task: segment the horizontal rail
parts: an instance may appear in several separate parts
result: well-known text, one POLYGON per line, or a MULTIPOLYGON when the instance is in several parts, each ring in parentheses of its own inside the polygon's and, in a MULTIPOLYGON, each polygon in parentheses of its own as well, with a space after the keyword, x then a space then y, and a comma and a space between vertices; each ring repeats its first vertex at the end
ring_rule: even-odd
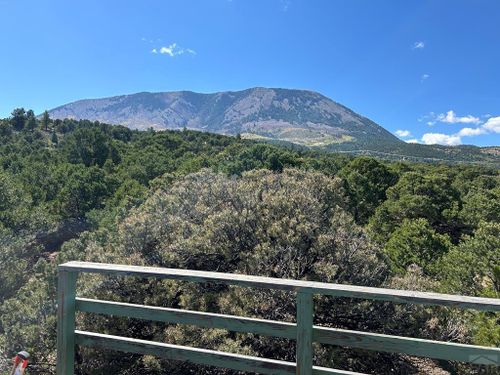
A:
MULTIPOLYGON (((83 331, 75 331, 76 343, 80 345, 97 347, 119 351, 147 355, 154 355, 163 358, 173 360, 178 360, 200 365, 215 366, 239 371, 254 372, 263 374, 288 375, 295 375, 296 371, 296 367, 295 363, 235 354, 216 351, 155 342, 83 331)), ((359 373, 320 367, 313 367, 313 375, 364 375, 359 373)))
MULTIPOLYGON (((486 365, 498 365, 500 360, 500 348, 491 348, 478 346, 428 340, 332 328, 313 326, 313 341, 320 343, 369 350, 396 353, 400 353, 437 359, 451 360, 486 365)), ((258 334, 295 340, 297 333, 296 324, 267 320, 185 310, 97 300, 82 298, 76 298, 76 311, 102 314, 178 324, 189 324, 209 328, 218 328, 232 331, 258 334)))
POLYGON ((299 291, 329 296, 388 301, 396 303, 411 303, 427 305, 435 305, 487 311, 500 311, 500 299, 491 298, 471 297, 432 293, 368 287, 307 281, 274 278, 235 274, 164 268, 121 265, 81 262, 69 262, 59 266, 62 271, 66 271, 125 276, 165 279, 171 279, 195 282, 213 282, 221 284, 291 291, 299 291))
POLYGON ((194 325, 206 328, 213 328, 226 329, 230 331, 259 334, 261 335, 291 339, 296 339, 296 325, 292 323, 287 323, 269 320, 249 318, 227 315, 175 309, 116 302, 103 301, 81 298, 76 298, 76 310, 82 312, 103 314, 169 323, 194 325))
POLYGON ((455 361, 481 365, 500 365, 500 348, 478 346, 447 342, 397 336, 332 328, 314 326, 313 331, 313 340, 320 343, 383 352, 408 354, 413 356, 455 361))

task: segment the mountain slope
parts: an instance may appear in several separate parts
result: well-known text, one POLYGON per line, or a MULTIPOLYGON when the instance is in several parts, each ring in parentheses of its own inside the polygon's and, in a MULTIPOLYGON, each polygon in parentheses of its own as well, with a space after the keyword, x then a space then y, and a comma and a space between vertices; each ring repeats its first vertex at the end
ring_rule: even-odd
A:
POLYGON ((245 137, 254 138, 280 140, 304 145, 325 147, 329 145, 348 143, 359 146, 376 144, 393 145, 403 143, 379 125, 322 95, 311 91, 261 88, 254 88, 243 91, 202 94, 192 92, 140 93, 101 99, 82 100, 59 107, 50 111, 51 118, 67 118, 97 120, 102 122, 125 125, 135 129, 146 129, 152 127, 156 129, 169 129, 186 128, 232 135, 241 134, 245 137))
POLYGON ((500 151, 498 147, 483 148, 472 146, 459 146, 451 147, 435 145, 407 144, 374 122, 316 92, 301 90, 266 88, 252 88, 243 91, 203 94, 187 91, 155 93, 144 92, 135 94, 98 99, 81 100, 58 107, 48 112, 53 119, 85 119, 107 123, 124 125, 134 129, 180 129, 184 128, 229 135, 240 135, 245 138, 277 142, 284 144, 290 143, 330 151, 369 155, 392 160, 407 160, 411 161, 487 163, 500 166, 500 151))

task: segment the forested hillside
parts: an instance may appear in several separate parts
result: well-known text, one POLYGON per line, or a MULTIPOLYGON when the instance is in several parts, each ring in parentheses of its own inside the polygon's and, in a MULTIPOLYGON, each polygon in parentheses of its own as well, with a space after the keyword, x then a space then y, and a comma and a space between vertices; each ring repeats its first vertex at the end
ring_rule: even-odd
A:
MULTIPOLYGON (((185 268, 362 285, 495 297, 500 297, 500 175, 498 169, 479 166, 385 162, 369 157, 355 157, 297 149, 190 130, 141 131, 84 120, 51 120, 47 113, 38 120, 32 111, 15 110, 10 118, 0 121, 0 359, 10 358, 19 349, 29 350, 34 360, 28 374, 54 374, 56 321, 55 312, 56 265, 64 261, 78 260, 185 268)), ((316 323, 328 326, 492 346, 500 346, 500 315, 439 308, 325 298, 317 300, 316 323)), ((137 279, 123 281, 85 276, 79 282, 79 295, 113 300, 293 321, 295 309, 293 298, 287 293, 137 279)), ((288 360, 295 358, 292 342, 251 335, 115 318, 93 317, 78 315, 78 326, 96 331, 288 360)), ((316 364, 376 374, 428 373, 431 368, 461 374, 478 374, 483 370, 457 363, 424 362, 410 357, 325 346, 315 348, 316 364)), ((80 374, 234 374, 230 371, 169 362, 151 357, 84 349, 77 354, 80 374)), ((0 374, 8 364, 0 362, 0 374)))
POLYGON ((158 130, 179 130, 185 127, 189 129, 236 136, 238 133, 243 138, 270 142, 291 144, 322 151, 342 152, 354 155, 368 155, 392 161, 397 160, 404 160, 416 162, 455 162, 485 164, 500 168, 500 151, 498 147, 456 146, 452 147, 436 145, 428 145, 404 142, 378 124, 365 117, 319 93, 306 90, 256 87, 240 91, 204 94, 187 91, 151 93, 147 92, 97 99, 85 99, 63 105, 49 111, 50 116, 56 119, 84 119, 122 125, 135 129, 145 130, 152 127, 158 130))

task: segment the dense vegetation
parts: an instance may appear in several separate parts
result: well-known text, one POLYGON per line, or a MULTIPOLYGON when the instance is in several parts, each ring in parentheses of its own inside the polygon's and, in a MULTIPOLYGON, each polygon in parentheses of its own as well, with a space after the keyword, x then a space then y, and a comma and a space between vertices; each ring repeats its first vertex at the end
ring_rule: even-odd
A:
MULTIPOLYGON (((0 358, 9 358, 16 350, 27 349, 35 358, 30 374, 54 372, 56 264, 69 260, 83 260, 211 270, 333 282, 500 297, 500 179, 498 170, 475 166, 434 164, 384 163, 368 157, 349 158, 339 155, 299 150, 218 135, 189 131, 142 132, 88 121, 52 120, 46 114, 37 120, 32 111, 14 110, 11 117, 0 122, 0 358)), ((328 326, 495 346, 500 346, 499 315, 442 309, 324 298, 317 301, 316 322, 328 326)), ((289 294, 180 283, 83 277, 79 283, 80 294, 108 299, 293 321, 294 301, 289 294)), ((80 327, 143 338, 293 360, 294 348, 291 342, 255 336, 111 318, 91 318, 82 314, 77 320, 80 327)), ((86 349, 78 354, 81 374, 229 374, 229 371, 203 368, 132 355, 100 352, 86 349)), ((427 370, 411 358, 330 347, 317 347, 316 364, 373 373, 410 373, 427 370)), ((455 363, 433 364, 458 373, 475 373, 480 370, 455 363)))

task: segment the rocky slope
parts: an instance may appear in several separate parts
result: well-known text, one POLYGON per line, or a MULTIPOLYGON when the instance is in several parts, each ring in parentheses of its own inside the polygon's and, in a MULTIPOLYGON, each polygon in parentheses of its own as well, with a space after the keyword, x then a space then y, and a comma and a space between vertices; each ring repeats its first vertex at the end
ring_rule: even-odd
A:
POLYGON ((451 147, 435 145, 407 144, 374 122, 358 114, 346 107, 316 92, 303 90, 264 88, 253 88, 242 91, 203 94, 187 91, 155 93, 145 92, 99 99, 91 99, 81 100, 58 107, 49 111, 51 117, 57 119, 71 118, 76 119, 85 119, 107 123, 124 125, 134 129, 180 129, 185 128, 229 135, 240 135, 245 138, 284 143, 290 143, 330 151, 369 155, 386 159, 433 162, 456 162, 481 163, 500 166, 500 152, 498 147, 483 148, 472 146, 459 146, 451 147))
POLYGON ((187 128, 231 135, 240 134, 244 137, 285 141, 308 146, 318 146, 322 147, 347 143, 356 145, 375 144, 393 145, 401 143, 396 137, 372 121, 316 92, 300 90, 257 88, 234 92, 223 92, 211 94, 202 94, 191 92, 140 93, 109 98, 82 100, 61 106, 50 111, 51 118, 67 118, 97 120, 102 122, 125 125, 135 129, 146 129, 152 127, 156 129, 170 129, 187 128))

